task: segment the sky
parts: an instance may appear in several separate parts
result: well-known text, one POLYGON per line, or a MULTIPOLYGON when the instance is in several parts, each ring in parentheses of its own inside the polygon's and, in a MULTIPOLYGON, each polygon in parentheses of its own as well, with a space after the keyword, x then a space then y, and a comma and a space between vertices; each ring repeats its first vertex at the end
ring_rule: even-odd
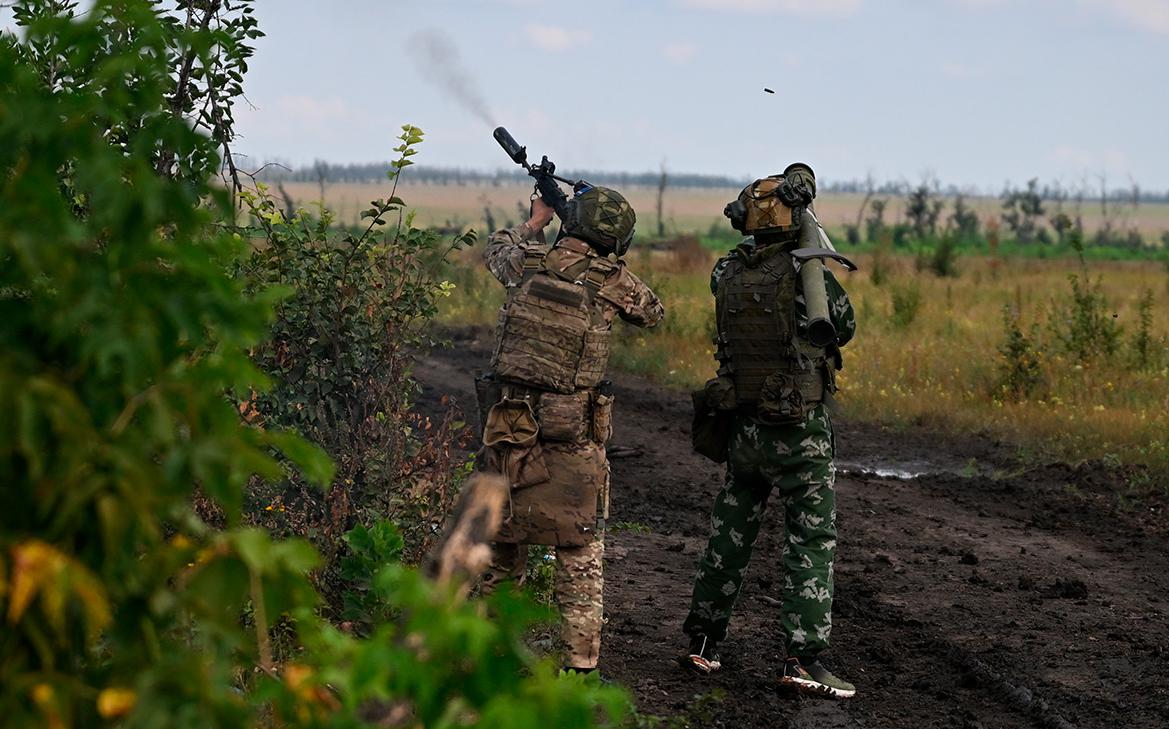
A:
POLYGON ((511 165, 491 137, 492 126, 502 123, 535 155, 547 154, 563 168, 639 171, 658 169, 749 177, 778 172, 794 159, 809 162, 824 179, 920 180, 930 174, 947 183, 993 190, 1034 177, 1076 186, 1106 176, 1109 185, 1169 190, 1169 0, 330 0, 257 0, 257 15, 264 32, 245 84, 250 105, 237 111, 238 150, 252 160, 357 162, 390 159, 400 124, 412 123, 427 132, 419 163, 491 170, 511 165), (480 101, 475 109, 448 90, 452 82, 480 101))

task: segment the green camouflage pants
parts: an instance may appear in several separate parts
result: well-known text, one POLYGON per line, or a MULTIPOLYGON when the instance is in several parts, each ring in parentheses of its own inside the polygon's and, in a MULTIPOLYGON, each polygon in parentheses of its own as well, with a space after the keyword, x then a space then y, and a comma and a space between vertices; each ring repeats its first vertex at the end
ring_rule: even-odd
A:
POLYGON ((836 539, 832 424, 823 405, 816 407, 801 424, 779 426, 765 425, 748 418, 737 418, 733 424, 725 486, 717 496, 711 518, 712 530, 706 551, 699 562, 690 611, 682 629, 688 634, 705 634, 715 640, 723 640, 764 515, 768 497, 776 489, 784 502, 783 592, 780 619, 789 656, 814 656, 829 647, 833 587, 833 565, 836 539))

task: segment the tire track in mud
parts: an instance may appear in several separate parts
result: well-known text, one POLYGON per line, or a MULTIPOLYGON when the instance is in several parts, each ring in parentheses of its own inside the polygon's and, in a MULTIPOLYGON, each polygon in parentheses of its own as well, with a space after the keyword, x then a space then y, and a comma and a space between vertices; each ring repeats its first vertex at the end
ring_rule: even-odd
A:
MULTIPOLYGON (((937 465, 941 473, 909 480, 842 473, 838 480, 840 533, 834 642, 829 665, 859 686, 856 699, 838 703, 778 696, 774 681, 783 655, 778 630, 779 556, 782 527, 776 503, 768 514, 724 650, 725 670, 710 677, 693 677, 675 663, 686 644, 680 632, 697 557, 706 542, 709 506, 722 481, 721 469, 689 451, 689 398, 636 377, 616 375, 616 445, 632 447, 637 456, 613 460, 612 524, 634 526, 611 531, 606 560, 606 625, 602 654, 602 672, 629 687, 643 712, 665 716, 688 712, 698 698, 717 689, 725 693, 698 725, 714 727, 962 727, 1143 727, 1169 727, 1169 692, 1160 684, 1169 660, 1169 562, 1164 489, 1132 511, 1121 510, 1114 495, 1124 476, 1097 468, 1050 465, 1025 471, 1011 460, 1010 448, 978 438, 948 439, 924 428, 895 432, 852 422, 838 423, 838 450, 842 460, 876 464, 937 465), (1005 478, 957 476, 961 471, 1012 473, 1005 478)), ((423 386, 418 407, 437 410, 440 396, 450 394, 469 412, 473 411, 472 376, 488 362, 486 343, 465 333, 451 350, 435 352, 414 370, 423 386)))

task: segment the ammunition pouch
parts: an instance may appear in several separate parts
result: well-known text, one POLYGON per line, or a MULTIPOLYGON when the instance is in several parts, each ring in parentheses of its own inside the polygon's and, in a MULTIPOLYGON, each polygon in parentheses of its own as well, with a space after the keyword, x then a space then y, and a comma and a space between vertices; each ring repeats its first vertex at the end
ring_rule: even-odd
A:
POLYGON ((708 381, 703 388, 691 393, 694 410, 691 432, 692 449, 718 464, 727 461, 731 426, 734 416, 734 388, 729 379, 720 377, 708 381))
POLYGON ((755 408, 755 416, 764 422, 771 424, 790 424, 802 422, 813 408, 823 400, 826 389, 826 379, 822 368, 818 367, 812 370, 793 372, 777 371, 768 376, 761 389, 759 400, 755 408))
POLYGON ((603 446, 610 438, 612 434, 612 417, 614 398, 612 394, 600 390, 592 392, 591 432, 592 441, 603 446))
POLYGON ((590 429, 590 392, 586 390, 567 394, 548 392, 542 393, 539 397, 537 409, 537 417, 539 424, 541 437, 549 441, 557 441, 575 443, 583 442, 588 438, 590 429))

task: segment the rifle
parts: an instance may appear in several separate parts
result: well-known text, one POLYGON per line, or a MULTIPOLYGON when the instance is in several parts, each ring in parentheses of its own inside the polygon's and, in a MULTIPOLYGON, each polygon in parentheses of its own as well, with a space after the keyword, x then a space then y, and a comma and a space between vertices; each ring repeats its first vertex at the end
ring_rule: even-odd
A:
POLYGON ((494 129, 493 135, 495 139, 514 162, 524 168, 535 181, 533 199, 538 195, 548 206, 552 208, 563 223, 568 213, 569 199, 559 185, 560 182, 570 185, 575 195, 579 195, 594 186, 583 180, 570 180, 555 174, 556 165, 544 155, 537 166, 528 162, 526 147, 519 144, 503 126, 494 129))

